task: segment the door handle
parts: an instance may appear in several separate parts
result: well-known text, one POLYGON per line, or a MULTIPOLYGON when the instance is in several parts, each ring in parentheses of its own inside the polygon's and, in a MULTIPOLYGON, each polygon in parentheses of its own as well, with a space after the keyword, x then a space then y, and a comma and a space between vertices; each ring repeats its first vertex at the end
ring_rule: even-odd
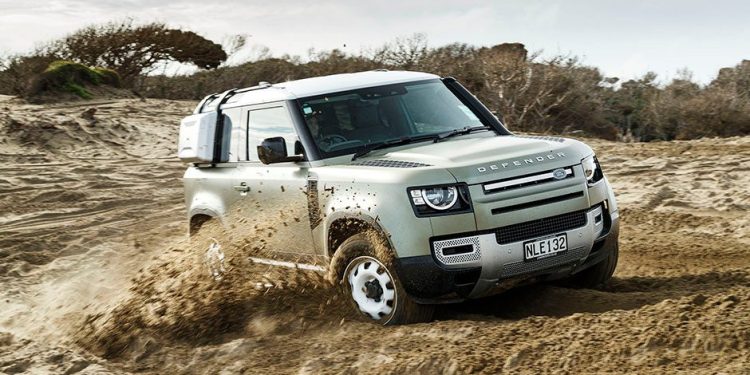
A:
POLYGON ((244 182, 243 182, 238 185, 233 186, 233 189, 241 193, 246 193, 250 191, 250 187, 244 182))

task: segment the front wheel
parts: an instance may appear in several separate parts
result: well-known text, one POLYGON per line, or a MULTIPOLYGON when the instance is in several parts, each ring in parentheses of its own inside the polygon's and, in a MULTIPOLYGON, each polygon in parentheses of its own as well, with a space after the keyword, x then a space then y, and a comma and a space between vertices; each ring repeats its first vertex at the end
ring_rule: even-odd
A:
POLYGON ((340 278, 344 293, 356 310, 367 320, 384 325, 394 325, 430 321, 434 311, 434 306, 418 304, 409 297, 401 285, 392 266, 392 255, 376 251, 376 247, 373 243, 375 237, 361 234, 349 238, 340 246, 332 261, 332 266, 346 264, 346 267, 340 278))
POLYGON ((568 281, 571 286, 582 288, 598 288, 610 280, 614 272, 618 262, 619 252, 618 246, 616 243, 608 257, 591 267, 571 276, 568 281))

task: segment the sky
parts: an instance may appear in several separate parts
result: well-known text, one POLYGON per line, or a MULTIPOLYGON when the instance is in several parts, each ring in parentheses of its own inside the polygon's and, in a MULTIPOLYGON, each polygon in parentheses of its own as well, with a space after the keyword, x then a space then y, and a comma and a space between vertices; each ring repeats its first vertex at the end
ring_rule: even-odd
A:
POLYGON ((457 42, 486 46, 507 42, 521 42, 531 51, 541 51, 542 57, 563 54, 579 56, 584 64, 597 67, 607 76, 625 79, 636 78, 651 70, 665 80, 674 77, 679 69, 688 68, 698 82, 709 83, 722 67, 734 66, 744 59, 750 59, 750 0, 516 0, 494 1, 457 0, 343 1, 328 0, 218 1, 192 0, 170 1, 136 0, 0 0, 0 54, 19 53, 31 50, 36 44, 62 37, 86 25, 133 17, 137 22, 157 21, 194 31, 218 43, 234 34, 249 35, 248 48, 236 57, 249 59, 260 45, 268 47, 273 55, 289 54, 307 57, 309 49, 324 50, 335 48, 354 54, 415 33, 423 33, 432 47, 457 42))

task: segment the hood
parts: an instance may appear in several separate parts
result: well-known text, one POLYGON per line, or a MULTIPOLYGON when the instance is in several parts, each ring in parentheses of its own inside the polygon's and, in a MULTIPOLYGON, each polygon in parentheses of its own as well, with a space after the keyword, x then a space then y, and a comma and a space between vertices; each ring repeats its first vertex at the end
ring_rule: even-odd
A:
POLYGON ((457 181, 472 184, 540 172, 580 163, 581 159, 592 154, 591 148, 581 142, 564 138, 525 136, 499 136, 492 134, 479 134, 452 138, 438 143, 422 143, 415 146, 399 148, 383 154, 369 156, 367 159, 384 163, 404 162, 444 168, 456 177, 457 181))

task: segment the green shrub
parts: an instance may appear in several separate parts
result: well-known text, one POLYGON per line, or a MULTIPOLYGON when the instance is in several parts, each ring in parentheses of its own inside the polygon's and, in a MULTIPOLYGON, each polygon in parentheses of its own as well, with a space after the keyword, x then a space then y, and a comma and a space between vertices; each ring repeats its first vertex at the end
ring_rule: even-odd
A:
POLYGON ((26 92, 26 96, 35 96, 45 92, 58 91, 62 91, 72 93, 84 99, 89 99, 93 96, 85 87, 89 85, 97 85, 104 84, 116 87, 120 87, 120 77, 115 71, 103 68, 91 68, 79 63, 63 60, 58 60, 50 63, 46 70, 34 77, 26 92))
POLYGON ((96 71, 82 64, 63 60, 59 60, 51 63, 42 75, 45 78, 52 83, 63 85, 69 82, 73 82, 85 84, 88 83, 97 85, 102 83, 102 75, 96 71))
POLYGON ((92 70, 97 73, 100 77, 102 83, 115 87, 121 87, 121 79, 118 73, 111 69, 95 67, 92 70))
POLYGON ((93 96, 86 88, 77 84, 68 82, 62 88, 66 91, 75 94, 80 97, 84 99, 91 99, 93 96))

